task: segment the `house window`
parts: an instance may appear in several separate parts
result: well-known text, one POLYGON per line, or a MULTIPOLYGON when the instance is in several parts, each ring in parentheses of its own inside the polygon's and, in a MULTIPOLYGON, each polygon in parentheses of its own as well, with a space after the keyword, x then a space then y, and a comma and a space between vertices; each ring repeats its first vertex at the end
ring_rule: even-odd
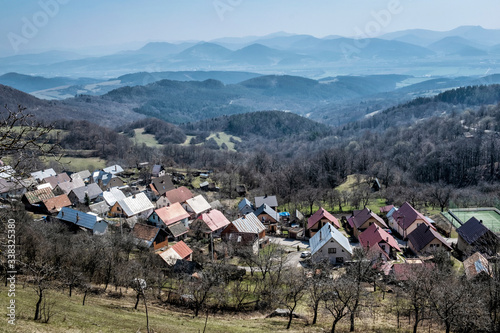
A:
POLYGON ((343 263, 344 262, 344 258, 342 257, 337 257, 336 259, 336 263, 343 263))
POLYGON ((328 251, 328 253, 336 253, 336 248, 329 248, 328 251))
POLYGON ((384 251, 386 251, 385 245, 381 245, 381 249, 384 251))

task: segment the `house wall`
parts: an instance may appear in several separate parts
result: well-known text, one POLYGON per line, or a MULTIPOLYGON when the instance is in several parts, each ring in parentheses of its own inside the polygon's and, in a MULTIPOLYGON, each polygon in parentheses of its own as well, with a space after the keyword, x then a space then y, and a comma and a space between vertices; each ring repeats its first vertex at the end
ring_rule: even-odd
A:
POLYGON ((117 203, 115 203, 112 207, 109 212, 109 215, 113 217, 117 217, 121 216, 128 217, 123 211, 119 204, 117 203))
POLYGON ((148 221, 149 222, 157 227, 161 227, 163 224, 163 223, 159 217, 156 213, 157 212, 154 212, 149 216, 148 221))
POLYGON ((277 222, 276 219, 275 219, 269 215, 265 213, 263 213, 257 216, 259 220, 263 223, 265 222, 269 223, 275 223, 277 222), (264 221, 263 219, 264 217, 264 221))
POLYGON ((312 238, 322 227, 328 223, 332 224, 335 228, 335 225, 327 219, 325 218, 323 218, 320 220, 308 230, 309 232, 309 237, 312 238))
POLYGON ((443 248, 443 247, 447 249, 439 239, 436 238, 434 239, 422 249, 418 253, 411 241, 408 244, 410 248, 413 252, 418 254, 429 253, 434 252, 432 251, 437 250, 443 248))
POLYGON ((156 202, 156 208, 162 208, 167 206, 171 204, 171 203, 165 196, 161 196, 156 202))
POLYGON ((378 225, 379 227, 384 228, 386 227, 382 225, 381 224, 381 223, 374 218, 372 217, 371 216, 368 220, 357 229, 355 228, 353 232, 355 237, 356 237, 365 230, 372 224, 374 223, 378 225))
POLYGON ((459 235, 458 234, 457 244, 457 248, 461 251, 465 253, 470 249, 470 245, 459 235))
POLYGON ((343 263, 351 260, 351 255, 343 249, 344 248, 333 239, 327 243, 312 256, 312 261, 317 262, 327 259, 331 264, 339 263, 343 263), (331 251, 335 251, 335 253, 329 252, 329 249, 336 249, 331 251))

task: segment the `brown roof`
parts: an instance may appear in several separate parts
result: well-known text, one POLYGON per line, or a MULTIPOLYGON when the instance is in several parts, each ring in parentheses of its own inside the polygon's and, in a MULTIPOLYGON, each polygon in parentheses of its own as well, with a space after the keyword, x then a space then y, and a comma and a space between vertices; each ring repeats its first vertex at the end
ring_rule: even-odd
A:
POLYGON ((318 211, 316 211, 310 218, 309 216, 307 228, 309 229, 312 227, 319 221, 323 218, 325 218, 334 224, 337 229, 341 227, 337 219, 331 214, 327 211, 321 207, 318 211))
POLYGON ((43 179, 43 182, 47 183, 51 183, 50 184, 53 189, 60 183, 69 182, 71 181, 71 178, 65 173, 61 173, 54 176, 47 177, 43 179))
POLYGON ((402 229, 405 230, 415 222, 415 220, 420 219, 427 223, 428 223, 424 216, 413 208, 408 202, 405 202, 398 210, 394 212, 392 216, 402 229))
POLYGON ((136 238, 150 242, 155 238, 158 233, 159 229, 157 227, 139 223, 136 223, 134 227, 132 232, 134 236, 136 238))
POLYGON ((436 231, 427 224, 422 223, 408 235, 408 241, 411 242, 414 248, 418 252, 420 251, 432 241, 437 238, 447 249, 451 250, 451 247, 447 243, 445 239, 436 231))
POLYGON ((50 199, 55 197, 54 192, 53 194, 52 189, 48 188, 42 188, 42 189, 31 191, 24 194, 26 198, 30 204, 34 204, 39 203, 45 200, 50 199))
POLYGON ((175 189, 170 176, 168 175, 163 175, 165 176, 154 178, 152 180, 152 184, 154 188, 158 194, 160 196, 164 194, 168 191, 175 189))
POLYGON ((175 203, 177 202, 182 203, 191 198, 193 198, 193 195, 190 190, 183 186, 166 192, 165 191, 165 195, 167 198, 171 203, 175 203))
POLYGON ((491 276, 490 266, 488 261, 480 252, 476 252, 468 258, 463 262, 464 267, 466 276, 469 279, 474 277, 481 273, 485 273, 491 276))
POLYGON ((190 217, 190 216, 181 205, 179 202, 174 203, 169 206, 160 208, 155 210, 155 212, 158 216, 167 226, 171 224, 182 220, 190 217))
POLYGON ((179 254, 180 257, 184 259, 188 257, 189 255, 193 253, 193 252, 183 241, 179 241, 179 242, 172 246, 172 249, 179 254))
POLYGON ((356 228, 357 229, 361 227, 365 222, 371 218, 373 218, 380 223, 380 225, 384 227, 384 228, 388 228, 388 227, 384 221, 379 216, 369 209, 367 208, 362 209, 364 210, 355 211, 353 215, 348 220, 349 223, 352 228, 356 228))
POLYGON ((55 213, 60 211, 62 207, 67 207, 72 205, 72 204, 69 198, 66 194, 63 194, 56 197, 51 198, 43 201, 43 204, 46 208, 49 213, 55 213))

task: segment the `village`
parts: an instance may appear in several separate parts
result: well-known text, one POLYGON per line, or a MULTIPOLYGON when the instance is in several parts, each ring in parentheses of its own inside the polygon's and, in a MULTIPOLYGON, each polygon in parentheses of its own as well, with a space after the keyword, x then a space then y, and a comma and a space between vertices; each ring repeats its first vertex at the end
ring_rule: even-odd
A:
MULTIPOLYGON (((479 220, 473 217, 456 230, 459 238, 446 238, 438 231, 433 220, 423 215, 406 202, 399 207, 388 205, 375 212, 367 208, 353 211, 351 215, 337 218, 321 207, 307 219, 299 210, 292 212, 280 211, 277 197, 273 195, 258 196, 251 201, 245 197, 245 188, 242 184, 237 189, 242 196, 236 207, 224 207, 219 200, 208 202, 205 196, 210 191, 217 191, 216 185, 207 181, 201 182, 199 188, 191 190, 184 186, 177 186, 185 176, 180 173, 167 174, 161 165, 152 165, 150 182, 134 181, 129 186, 126 182, 133 173, 125 170, 119 164, 91 172, 87 170, 73 173, 56 173, 53 168, 32 172, 30 178, 16 181, 14 175, 8 175, 10 168, 4 167, 1 196, 10 199, 19 198, 27 211, 42 215, 46 222, 61 222, 74 232, 81 231, 98 236, 106 233, 111 227, 130 230, 137 244, 149 248, 156 253, 169 265, 174 266, 177 261, 192 261, 193 250, 186 244, 191 237, 201 237, 210 240, 211 255, 208 250, 205 256, 214 261, 213 243, 228 242, 250 249, 255 255, 271 242, 297 247, 304 267, 310 262, 323 262, 338 266, 351 263, 353 259, 353 248, 367 249, 378 261, 378 269, 386 275, 392 274, 400 278, 408 265, 421 264, 437 251, 452 252, 463 264, 464 271, 469 279, 479 274, 489 274, 488 258, 495 256, 499 241, 498 237, 479 220)), ((209 179, 209 173, 197 172, 200 179, 209 179)))

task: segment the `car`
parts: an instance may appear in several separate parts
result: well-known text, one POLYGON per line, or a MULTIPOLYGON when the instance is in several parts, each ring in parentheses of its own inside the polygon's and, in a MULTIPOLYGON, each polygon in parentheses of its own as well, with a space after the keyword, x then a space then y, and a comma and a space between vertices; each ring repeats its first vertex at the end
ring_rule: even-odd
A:
POLYGON ((303 258, 309 258, 311 256, 311 252, 309 251, 305 251, 301 253, 300 257, 303 258))

